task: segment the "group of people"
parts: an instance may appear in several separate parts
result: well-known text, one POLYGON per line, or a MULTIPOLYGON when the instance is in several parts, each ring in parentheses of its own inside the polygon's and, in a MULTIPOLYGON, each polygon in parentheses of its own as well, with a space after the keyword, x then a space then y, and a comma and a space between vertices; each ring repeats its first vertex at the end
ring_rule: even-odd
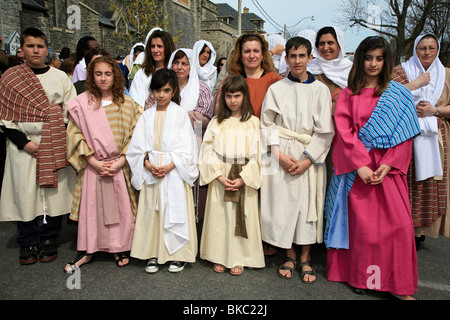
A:
POLYGON ((70 272, 94 260, 94 252, 111 252, 118 267, 125 267, 132 258, 147 260, 145 271, 154 274, 167 262, 169 272, 179 272, 198 257, 211 262, 214 271, 241 275, 245 268, 265 268, 265 256, 285 250, 285 259, 276 272, 283 279, 293 279, 295 269, 299 268, 301 281, 311 285, 317 278, 311 259, 311 245, 324 242, 327 248, 327 280, 345 282, 358 289, 368 288, 368 266, 379 266, 379 289, 402 299, 413 299, 417 289, 416 236, 449 235, 447 138, 449 134, 450 96, 450 71, 438 60, 439 42, 432 34, 416 38, 413 57, 396 68, 390 46, 384 38, 376 36, 364 39, 357 48, 353 61, 345 58, 345 37, 337 27, 325 27, 316 32, 307 30, 281 44, 257 34, 241 34, 219 73, 214 65, 216 54, 211 42, 200 40, 191 48, 176 48, 169 33, 160 28, 151 29, 144 43, 135 44, 127 58, 118 62, 99 48, 94 38, 86 39, 87 51, 79 55, 72 82, 65 73, 45 64, 48 48, 46 36, 37 28, 27 28, 20 37, 26 63, 10 69, 0 78, 0 127, 8 139, 5 173, 0 202, 0 221, 18 221, 18 242, 21 248, 20 264, 53 261, 57 255, 56 240, 65 214, 78 223, 76 258, 65 265, 64 270, 70 272), (72 83, 84 84, 79 91, 72 83))

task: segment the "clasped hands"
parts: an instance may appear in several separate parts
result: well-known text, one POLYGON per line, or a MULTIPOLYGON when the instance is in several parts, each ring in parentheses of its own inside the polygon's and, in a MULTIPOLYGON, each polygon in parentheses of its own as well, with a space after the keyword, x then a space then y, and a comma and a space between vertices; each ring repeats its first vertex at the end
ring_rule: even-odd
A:
POLYGON ((280 165, 286 173, 288 173, 292 176, 297 175, 301 175, 308 170, 308 168, 312 165, 312 161, 311 158, 307 157, 306 159, 302 160, 297 160, 290 156, 282 153, 283 152, 278 152, 278 159, 277 159, 280 165))
POLYGON ((363 182, 365 184, 377 185, 381 184, 381 183, 390 171, 393 168, 389 166, 384 164, 381 164, 380 166, 375 172, 371 170, 368 166, 360 167, 362 168, 357 169, 357 173, 360 178, 363 182))
POLYGON ((234 180, 231 180, 223 176, 220 176, 216 179, 225 187, 225 191, 238 191, 239 188, 244 185, 244 181, 242 178, 238 178, 234 180))
POLYGON ((100 177, 111 177, 115 176, 117 172, 121 169, 126 162, 126 158, 124 154, 117 159, 113 160, 98 160, 92 155, 85 158, 87 162, 90 166, 91 166, 98 172, 100 177))
POLYGON ((169 172, 175 168, 175 166, 173 162, 169 164, 158 167, 150 163, 150 161, 146 159, 144 163, 145 168, 150 171, 153 177, 157 179, 161 179, 165 177, 169 172))

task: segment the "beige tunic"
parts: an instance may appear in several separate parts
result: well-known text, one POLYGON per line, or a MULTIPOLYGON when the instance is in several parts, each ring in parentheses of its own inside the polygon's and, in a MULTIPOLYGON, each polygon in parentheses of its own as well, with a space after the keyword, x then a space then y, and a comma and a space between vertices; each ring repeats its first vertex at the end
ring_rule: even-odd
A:
POLYGON ((330 92, 326 85, 317 80, 309 84, 301 84, 285 78, 270 87, 266 95, 261 116, 261 125, 265 142, 269 146, 278 145, 281 152, 291 156, 297 160, 302 160, 309 156, 313 161, 314 172, 307 171, 301 175, 292 176, 284 171, 274 158, 263 157, 263 182, 261 188, 261 217, 262 239, 266 242, 281 248, 291 248, 293 243, 300 245, 312 244, 323 241, 323 209, 323 201, 325 197, 326 175, 318 175, 318 166, 325 166, 325 159, 330 148, 334 133, 330 92), (309 173, 314 173, 316 177, 321 177, 319 182, 315 179, 317 187, 315 200, 322 198, 321 203, 317 203, 316 221, 311 221, 308 216, 310 197, 309 173), (279 136, 277 125, 293 132, 311 137, 310 142, 306 145, 295 139, 290 139, 279 136))
POLYGON ((201 185, 209 184, 200 248, 200 258, 224 265, 227 269, 236 266, 245 266, 257 268, 261 268, 265 266, 261 237, 258 202, 258 193, 262 180, 260 169, 259 144, 260 127, 258 118, 254 116, 242 123, 239 118, 229 118, 219 124, 216 117, 212 119, 204 136, 199 161, 200 181, 201 185), (245 181, 245 222, 247 233, 247 238, 240 237, 235 235, 236 216, 236 202, 224 202, 225 187, 216 179, 220 176, 227 177, 233 163, 224 163, 222 157, 226 154, 227 159, 246 158, 250 160, 242 169, 240 176, 245 181))
MULTIPOLYGON (((196 257, 198 250, 198 244, 196 230, 194 206, 192 188, 184 181, 184 188, 185 188, 189 235, 189 242, 170 256, 164 241, 164 217, 158 209, 156 211, 160 187, 160 183, 157 183, 148 185, 144 183, 140 191, 137 215, 131 253, 131 256, 140 259, 144 259, 157 258, 159 264, 163 264, 169 261, 176 261, 195 262, 196 257)), ((154 137, 153 146, 155 150, 161 150, 161 143, 164 127, 166 112, 161 112, 157 111, 155 117, 154 137)))
MULTIPOLYGON (((44 214, 44 198, 45 200, 45 214, 51 216, 57 216, 69 213, 71 205, 73 192, 76 181, 76 172, 70 165, 58 171, 58 188, 40 188, 36 183, 36 159, 32 157, 24 150, 18 150, 14 144, 8 141, 6 162, 0 202, 0 221, 29 221, 44 214)), ((76 97, 76 91, 67 75, 63 72, 51 67, 48 72, 36 75, 40 81, 51 105, 59 104, 63 107, 65 121, 67 124, 67 102, 76 97)), ((26 134, 29 140, 39 144, 43 122, 14 122, 2 120, 2 124, 11 129, 17 129, 26 134)))

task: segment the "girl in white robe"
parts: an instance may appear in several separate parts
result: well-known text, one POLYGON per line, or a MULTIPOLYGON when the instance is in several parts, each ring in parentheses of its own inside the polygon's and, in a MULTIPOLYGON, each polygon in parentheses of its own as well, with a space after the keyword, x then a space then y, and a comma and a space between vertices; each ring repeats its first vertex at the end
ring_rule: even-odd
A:
POLYGON ((237 75, 228 77, 224 82, 221 93, 218 115, 212 119, 208 126, 202 145, 199 161, 200 181, 201 185, 209 184, 200 249, 200 258, 214 262, 214 271, 219 272, 224 272, 226 268, 231 268, 230 272, 233 276, 242 274, 245 266, 255 268, 261 268, 265 266, 259 218, 258 197, 258 190, 262 182, 259 152, 260 128, 259 119, 253 115, 253 110, 249 99, 248 90, 245 79, 237 75))
POLYGON ((151 273, 158 271, 159 265, 171 261, 169 272, 177 272, 182 271, 186 263, 193 263, 197 254, 197 240, 192 189, 193 183, 198 177, 197 158, 198 151, 197 142, 187 112, 177 104, 179 100, 179 91, 176 74, 172 70, 166 69, 160 69, 154 73, 150 87, 156 101, 154 106, 144 111, 137 124, 128 150, 127 157, 132 173, 132 185, 140 192, 134 237, 130 256, 140 259, 149 259, 145 271, 151 273))

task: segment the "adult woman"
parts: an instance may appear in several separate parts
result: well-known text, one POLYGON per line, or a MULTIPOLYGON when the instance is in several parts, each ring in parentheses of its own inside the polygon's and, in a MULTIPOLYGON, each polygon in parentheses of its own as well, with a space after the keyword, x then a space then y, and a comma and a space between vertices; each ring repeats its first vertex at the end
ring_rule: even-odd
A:
MULTIPOLYGON (((150 96, 149 86, 151 81, 151 76, 156 70, 167 67, 167 66, 171 53, 176 49, 171 35, 167 32, 159 28, 156 28, 151 30, 147 36, 144 59, 141 67, 134 76, 129 90, 129 94, 136 102, 144 107, 146 99, 150 96)), ((138 60, 134 63, 139 65, 138 60)), ((139 54, 138 59, 142 56, 139 54)))
POLYGON ((421 127, 422 134, 415 139, 413 147, 414 151, 407 177, 408 181, 410 200, 415 231, 417 239, 422 236, 438 237, 439 232, 445 236, 450 237, 449 190, 449 172, 448 141, 450 141, 450 126, 446 118, 450 117, 450 69, 444 67, 438 58, 440 43, 434 35, 428 34, 418 37, 415 41, 413 55, 408 61, 395 67, 393 74, 393 80, 400 82, 410 89, 413 94, 421 127), (426 128, 430 128, 429 134, 426 128))
MULTIPOLYGON (((276 72, 267 42, 260 34, 243 34, 238 39, 228 60, 228 68, 229 74, 243 75, 249 88, 250 100, 256 117, 260 118, 262 103, 268 88, 274 83, 281 80, 281 76, 276 72)), ((216 99, 216 113, 218 110, 218 99, 216 99)), ((220 87, 218 93, 220 97, 220 87)))
MULTIPOLYGON (((209 122, 213 116, 214 110, 214 98, 207 84, 198 78, 197 71, 194 64, 196 59, 194 50, 189 49, 178 49, 172 53, 169 62, 168 67, 174 70, 177 75, 178 82, 180 89, 180 98, 181 96, 180 106, 187 111, 195 132, 197 139, 199 149, 200 148, 203 134, 207 127, 209 122)), ((199 187, 198 179, 194 186, 194 199, 197 221, 203 219, 206 199, 207 187, 199 187)))
POLYGON ((330 90, 332 96, 333 110, 333 115, 337 99, 341 91, 347 87, 347 79, 352 66, 352 62, 344 57, 345 51, 345 38, 344 33, 341 29, 331 26, 320 28, 315 38, 315 58, 308 66, 308 71, 312 73, 317 79, 327 85, 330 90))
POLYGON ((213 47, 211 43, 205 40, 200 40, 195 43, 193 48, 195 60, 194 59, 197 72, 199 79, 205 82, 209 87, 211 91, 214 87, 217 79, 217 69, 214 65, 216 58, 216 52, 213 47))
POLYGON ((129 264, 129 258, 126 253, 131 250, 132 239, 134 230, 134 219, 137 209, 137 192, 131 186, 131 173, 125 156, 136 123, 143 110, 130 98, 123 93, 124 81, 117 63, 111 56, 102 56, 93 60, 88 66, 85 92, 79 95, 69 103, 68 112, 71 116, 68 126, 68 160, 78 172, 78 176, 70 219, 78 221, 78 239, 77 248, 79 252, 76 258, 65 267, 65 272, 73 272, 75 268, 92 261, 92 254, 98 251, 111 252, 119 268, 129 264))
POLYGON ((414 234, 408 197, 408 188, 406 178, 411 154, 412 138, 420 133, 418 122, 411 93, 406 87, 394 81, 390 81, 393 67, 392 53, 386 40, 380 37, 368 37, 361 42, 356 51, 354 63, 349 76, 349 87, 343 90, 337 102, 335 117, 336 131, 333 156, 334 172, 327 195, 325 206, 325 214, 327 225, 324 236, 327 247, 327 277, 329 281, 346 282, 356 288, 362 289, 366 288, 389 292, 402 299, 413 299, 412 295, 417 291, 417 260, 414 242, 414 234))

